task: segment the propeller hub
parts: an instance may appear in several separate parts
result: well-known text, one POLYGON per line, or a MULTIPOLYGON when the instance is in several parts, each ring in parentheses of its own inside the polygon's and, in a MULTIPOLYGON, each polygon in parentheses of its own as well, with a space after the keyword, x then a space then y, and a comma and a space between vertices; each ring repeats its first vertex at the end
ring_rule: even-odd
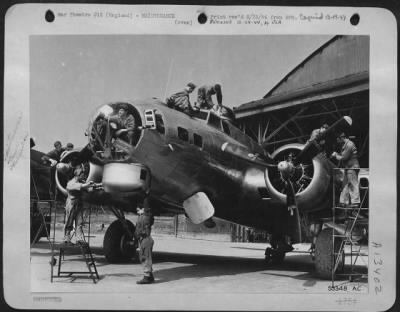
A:
POLYGON ((281 173, 282 177, 286 179, 293 175, 293 174, 295 170, 293 163, 285 160, 280 162, 279 162, 277 167, 279 172, 281 173))

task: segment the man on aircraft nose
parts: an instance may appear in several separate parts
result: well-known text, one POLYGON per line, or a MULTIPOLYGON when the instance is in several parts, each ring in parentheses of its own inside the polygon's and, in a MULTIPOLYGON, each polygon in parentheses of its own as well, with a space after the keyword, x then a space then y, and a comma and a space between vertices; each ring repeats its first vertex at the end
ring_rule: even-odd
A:
POLYGON ((214 109, 217 111, 222 105, 222 96, 221 85, 219 84, 216 84, 212 85, 205 85, 201 86, 198 90, 197 107, 203 109, 214 109), (212 95, 216 95, 218 105, 217 108, 214 108, 215 105, 212 100, 212 95))
POLYGON ((110 117, 109 120, 116 123, 118 128, 117 135, 118 136, 123 134, 125 132, 119 131, 122 130, 126 130, 126 133, 128 141, 131 145, 133 143, 134 133, 136 124, 133 115, 128 113, 128 105, 126 104, 120 104, 119 107, 118 114, 110 117))
POLYGON ((190 82, 186 86, 184 90, 173 94, 166 99, 166 104, 171 108, 187 113, 191 113, 192 109, 192 108, 189 97, 190 93, 192 93, 195 88, 196 88, 195 84, 194 84, 190 82))

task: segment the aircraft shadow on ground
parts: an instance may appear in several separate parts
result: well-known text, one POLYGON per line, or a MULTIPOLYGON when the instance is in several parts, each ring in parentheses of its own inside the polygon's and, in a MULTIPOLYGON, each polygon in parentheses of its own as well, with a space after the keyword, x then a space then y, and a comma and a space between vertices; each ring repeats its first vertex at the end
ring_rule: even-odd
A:
MULTIPOLYGON (((164 252, 153 252, 153 262, 157 283, 160 283, 189 278, 203 278, 217 276, 224 276, 260 272, 260 274, 292 278, 298 280, 305 280, 303 287, 312 287, 322 280, 315 273, 314 263, 308 253, 289 254, 281 265, 268 263, 263 259, 257 259, 241 257, 235 257, 212 255, 202 255, 182 253, 164 252), (157 269, 157 265, 164 263, 177 263, 177 267, 162 269, 157 269)), ((102 247, 90 247, 98 267, 110 265, 105 258, 102 247)), ((48 244, 44 244, 40 246, 44 249, 48 249, 47 253, 31 251, 31 255, 44 256, 51 255, 51 251, 48 244)), ((111 265, 141 265, 137 259, 113 264, 111 265)), ((355 266, 354 268, 358 273, 367 274, 366 268, 362 266, 355 266)), ((348 280, 348 276, 337 276, 336 281, 344 281, 348 280)), ((362 283, 367 283, 367 278, 359 278, 355 281, 362 283)), ((119 276, 122 274, 105 274, 108 276, 119 276)), ((68 261, 82 261, 81 259, 75 258, 68 261)), ((55 257, 58 257, 58 251, 55 251, 55 257)), ((76 254, 80 254, 78 248, 76 254)))
MULTIPOLYGON (((308 268, 308 271, 305 263, 302 267, 307 273, 300 274, 298 275, 294 275, 289 273, 285 274, 284 273, 268 272, 261 272, 265 275, 289 278, 306 281, 303 284, 304 287, 313 287, 321 281, 326 281, 328 280, 321 279, 316 273, 313 266, 308 268)), ((356 272, 360 274, 360 276, 356 276, 353 278, 353 282, 361 283, 365 284, 368 283, 368 278, 364 276, 368 274, 368 269, 364 266, 355 265, 357 266, 353 266, 353 272, 356 272)), ((349 281, 349 275, 344 273, 350 273, 350 266, 346 265, 343 275, 336 275, 334 281, 343 284, 349 281)))
POLYGON ((204 255, 182 254, 163 252, 157 252, 154 256, 155 272, 158 283, 166 282, 188 278, 198 278, 218 276, 222 276, 242 274, 258 272, 262 272, 266 270, 281 270, 302 271, 306 270, 303 264, 304 262, 304 257, 299 265, 293 266, 293 264, 284 263, 281 265, 273 265, 265 262, 264 259, 252 259, 236 257, 219 256, 211 255, 204 255), (164 262, 172 262, 188 264, 191 265, 158 270, 156 269, 157 263, 162 263, 164 262))

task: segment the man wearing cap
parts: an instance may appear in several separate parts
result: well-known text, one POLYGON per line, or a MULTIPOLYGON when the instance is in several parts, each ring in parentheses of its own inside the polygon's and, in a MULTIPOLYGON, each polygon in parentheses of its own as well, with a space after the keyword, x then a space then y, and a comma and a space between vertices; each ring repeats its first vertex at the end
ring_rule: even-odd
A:
POLYGON ((168 107, 187 113, 191 113, 192 109, 192 108, 189 97, 190 93, 192 93, 195 88, 196 88, 195 84, 194 84, 190 82, 186 86, 183 91, 178 92, 173 94, 166 99, 166 103, 168 107))
POLYGON ((70 151, 73 150, 74 146, 73 144, 69 142, 68 144, 67 142, 65 149, 66 151, 70 151))
POLYGON ((214 109, 219 112, 219 109, 222 105, 222 96, 221 85, 219 84, 215 84, 213 85, 204 85, 200 87, 199 86, 198 93, 197 102, 196 106, 201 109, 214 109), (212 95, 216 95, 218 106, 215 105, 212 100, 212 95))
POLYGON ((144 272, 144 276, 141 280, 137 281, 137 284, 149 284, 154 282, 153 270, 152 265, 152 253, 154 242, 153 238, 151 236, 151 228, 154 223, 154 217, 150 208, 141 208, 137 208, 138 217, 136 225, 135 235, 139 242, 139 261, 143 264, 144 272))
POLYGON ((64 243, 69 244, 71 243, 71 232, 73 228, 75 221, 76 231, 76 242, 84 242, 83 225, 82 197, 82 191, 88 191, 93 184, 93 182, 89 182, 85 183, 85 175, 84 171, 82 167, 79 167, 74 170, 74 175, 72 179, 68 182, 66 188, 68 195, 66 201, 65 207, 66 211, 66 220, 64 228, 64 243))
POLYGON ((44 156, 42 156, 42 160, 50 162, 51 166, 53 166, 59 162, 60 160, 61 155, 64 151, 65 150, 62 146, 61 142, 59 141, 55 141, 54 145, 54 149, 49 152, 44 156))
POLYGON ((129 143, 131 144, 133 143, 135 127, 136 125, 133 115, 128 113, 128 105, 126 104, 121 104, 117 107, 119 108, 118 113, 116 116, 112 116, 110 117, 110 121, 112 121, 116 123, 119 130, 124 129, 128 130, 127 131, 127 138, 129 143))
POLYGON ((339 137, 337 139, 338 143, 343 147, 341 147, 341 151, 340 153, 334 152, 332 153, 331 157, 334 158, 339 161, 339 163, 338 167, 343 168, 360 168, 358 160, 358 156, 357 149, 354 143, 349 139, 345 133, 341 133, 339 137))
POLYGON ((62 158, 68 153, 73 150, 74 146, 72 143, 67 143, 65 149, 64 147, 64 151, 62 153, 60 158, 62 158))
POLYGON ((316 129, 313 130, 308 141, 309 142, 314 141, 319 147, 323 153, 325 155, 326 155, 325 146, 325 140, 322 140, 318 137, 323 133, 329 128, 328 124, 324 123, 325 124, 322 124, 320 128, 316 129))
MULTIPOLYGON (((310 136, 309 142, 310 141, 315 140, 318 136, 324 132, 329 128, 328 124, 324 123, 320 128, 316 129, 313 130, 310 136)), ((326 142, 323 140, 318 143, 321 145, 322 145, 326 142)))

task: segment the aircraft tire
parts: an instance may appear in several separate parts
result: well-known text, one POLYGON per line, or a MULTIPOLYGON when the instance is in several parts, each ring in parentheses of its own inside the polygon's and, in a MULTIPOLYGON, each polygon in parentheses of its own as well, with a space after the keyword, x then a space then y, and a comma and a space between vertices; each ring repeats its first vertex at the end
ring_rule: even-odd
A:
MULTIPOLYGON (((126 243, 132 240, 128 235, 125 230, 121 221, 120 220, 116 220, 109 226, 105 234, 103 242, 103 248, 106 260, 110 263, 118 263, 130 261, 134 257, 136 253, 136 244, 134 247, 126 243)), ((128 220, 126 220, 128 224, 129 229, 133 234, 135 231, 135 226, 128 220)))
MULTIPOLYGON (((327 228, 320 232, 317 238, 315 249, 315 266, 316 272, 319 277, 323 279, 332 279, 332 272, 334 268, 334 262, 333 235, 333 229, 327 228)), ((339 273, 343 271, 345 262, 344 253, 342 253, 339 265, 335 273, 339 273)), ((338 237, 335 241, 335 249, 336 253, 339 250, 341 241, 338 237)))

